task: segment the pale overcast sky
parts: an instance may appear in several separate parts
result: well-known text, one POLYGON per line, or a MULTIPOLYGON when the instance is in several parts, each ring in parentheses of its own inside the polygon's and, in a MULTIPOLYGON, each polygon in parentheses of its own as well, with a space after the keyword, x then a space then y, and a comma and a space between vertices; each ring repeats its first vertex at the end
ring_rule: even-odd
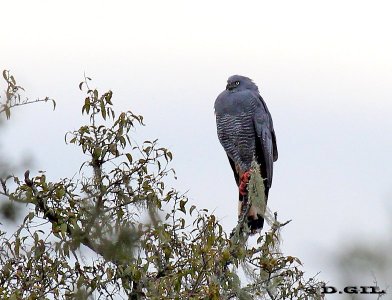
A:
MULTIPOLYGON (((0 1, 0 69, 9 69, 32 98, 48 96, 55 98, 58 105, 54 113, 49 105, 40 104, 16 110, 6 129, 2 131, 2 149, 12 161, 21 161, 26 156, 33 159, 34 170, 46 170, 49 178, 73 176, 82 158, 74 147, 64 145, 63 134, 87 121, 80 116, 83 95, 77 86, 85 73, 94 79, 93 85, 103 91, 109 89, 114 90, 114 102, 118 110, 129 110, 144 115, 147 127, 137 133, 138 138, 159 138, 161 145, 169 147, 174 153, 173 167, 177 170, 178 179, 173 186, 188 193, 191 201, 214 211, 229 232, 236 222, 236 187, 226 156, 217 139, 213 106, 216 97, 225 87, 227 77, 236 74, 246 75, 255 81, 272 114, 277 136, 279 159, 275 165, 274 178, 269 200, 270 210, 277 211, 281 221, 293 219, 283 232, 285 254, 300 257, 309 276, 321 271, 319 277, 334 285, 337 280, 332 268, 332 254, 354 239, 372 242, 374 237, 389 238, 392 188, 391 138, 392 82, 392 4, 388 1, 125 1, 0 1)), ((372 285, 370 271, 358 285, 372 285)), ((388 279, 379 279, 379 285, 392 284, 388 279)))

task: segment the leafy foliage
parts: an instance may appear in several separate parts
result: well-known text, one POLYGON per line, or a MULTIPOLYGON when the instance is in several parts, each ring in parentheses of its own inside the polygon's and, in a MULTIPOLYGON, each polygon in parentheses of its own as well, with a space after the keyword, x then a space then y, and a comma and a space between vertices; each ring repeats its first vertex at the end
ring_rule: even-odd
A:
MULTIPOLYGON (((117 118, 113 107, 111 91, 101 94, 95 89, 89 87, 90 78, 86 78, 78 87, 87 92, 81 112, 89 117, 89 123, 72 132, 66 133, 66 142, 78 147, 89 157, 80 168, 78 178, 68 178, 55 182, 49 181, 44 171, 30 176, 30 172, 26 171, 23 178, 11 175, 2 178, 0 190, 1 200, 27 204, 29 211, 13 235, 0 230, 0 239, 3 246, 0 250, 0 299, 7 299, 323 299, 319 292, 320 283, 314 279, 306 280, 298 258, 281 254, 278 246, 280 228, 285 225, 278 222, 275 215, 271 229, 258 237, 258 248, 247 247, 248 231, 242 217, 231 235, 226 233, 214 215, 189 203, 188 199, 177 191, 165 187, 164 180, 168 175, 174 172, 169 166, 173 154, 167 149, 159 146, 157 140, 144 142, 139 145, 132 137, 133 129, 143 124, 143 117, 130 111, 120 113, 117 118), (242 285, 238 272, 239 267, 245 269, 250 278, 242 285)), ((6 83, 14 85, 12 97, 17 100, 20 87, 16 87, 15 80, 5 71, 6 83)), ((13 107, 8 96, 1 112, 10 117, 9 108, 13 107)), ((253 189, 251 181, 250 198, 256 199, 261 192, 253 189)))
POLYGON ((16 81, 14 77, 8 70, 4 70, 2 75, 7 84, 7 87, 5 91, 5 100, 0 105, 0 115, 4 113, 7 119, 9 119, 11 115, 11 108, 28 104, 39 102, 44 102, 51 101, 53 104, 54 110, 56 106, 56 102, 54 100, 47 97, 43 99, 30 100, 28 99, 22 99, 20 92, 25 91, 21 86, 17 85, 16 81))

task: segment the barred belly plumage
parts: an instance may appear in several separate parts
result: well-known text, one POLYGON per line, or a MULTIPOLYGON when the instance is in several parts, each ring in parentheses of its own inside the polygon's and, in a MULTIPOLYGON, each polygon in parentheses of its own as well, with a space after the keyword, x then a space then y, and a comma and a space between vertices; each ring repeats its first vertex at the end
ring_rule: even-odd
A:
POLYGON ((221 115, 217 115, 217 131, 219 140, 227 154, 241 169, 243 172, 249 169, 255 153, 255 132, 252 119, 252 114, 249 112, 236 115, 231 115, 227 114, 221 115))

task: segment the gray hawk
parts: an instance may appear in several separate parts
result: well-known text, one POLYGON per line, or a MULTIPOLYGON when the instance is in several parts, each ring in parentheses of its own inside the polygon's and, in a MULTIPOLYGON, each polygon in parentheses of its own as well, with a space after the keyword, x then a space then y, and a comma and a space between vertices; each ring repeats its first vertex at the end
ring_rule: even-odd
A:
MULTIPOLYGON (((217 97, 214 105, 216 118, 217 132, 219 140, 225 151, 229 160, 239 191, 239 215, 247 199, 247 186, 250 176, 251 164, 254 158, 260 167, 261 176, 264 180, 265 199, 267 200, 270 187, 271 187, 273 174, 273 162, 278 159, 278 154, 275 134, 271 115, 255 83, 248 77, 238 75, 234 75, 228 78, 226 89, 217 97)), ((248 213, 248 225, 253 233, 262 229, 264 222, 264 218, 253 204, 248 213)))

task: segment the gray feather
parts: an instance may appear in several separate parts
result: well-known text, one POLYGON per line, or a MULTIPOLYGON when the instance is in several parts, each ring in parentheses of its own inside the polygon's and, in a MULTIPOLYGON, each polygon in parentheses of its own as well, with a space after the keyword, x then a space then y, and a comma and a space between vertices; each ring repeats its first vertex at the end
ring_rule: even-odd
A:
MULTIPOLYGON (((227 89, 220 94, 215 102, 215 109, 218 138, 230 160, 244 172, 250 169, 253 158, 256 158, 260 165, 261 172, 266 180, 267 189, 271 186, 273 173, 273 162, 277 160, 278 156, 275 133, 273 127, 272 118, 264 101, 261 97, 257 87, 249 78, 243 76, 235 75, 228 79, 227 89)), ((233 171, 236 172, 234 168, 232 163, 233 171)))

